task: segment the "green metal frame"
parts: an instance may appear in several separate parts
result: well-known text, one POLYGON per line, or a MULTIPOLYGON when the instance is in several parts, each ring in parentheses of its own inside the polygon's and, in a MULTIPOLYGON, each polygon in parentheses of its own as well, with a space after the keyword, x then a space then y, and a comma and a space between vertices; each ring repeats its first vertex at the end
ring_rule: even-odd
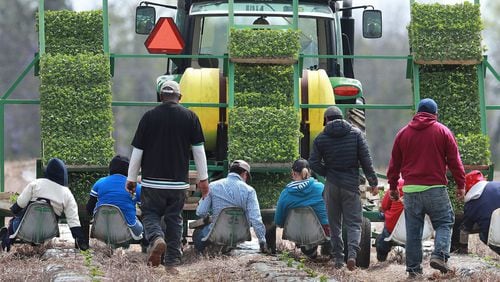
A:
MULTIPOLYGON (((379 109, 404 110, 411 109, 415 110, 420 99, 419 78, 419 66, 413 62, 413 56, 347 55, 300 55, 294 66, 294 108, 326 108, 328 105, 312 104, 299 104, 299 87, 301 64, 304 58, 312 57, 325 58, 340 58, 382 60, 407 60, 409 66, 408 71, 413 81, 413 104, 338 104, 338 108, 379 109)), ((32 69, 37 67, 41 56, 45 53, 45 35, 44 0, 39 0, 39 51, 14 82, 0 98, 0 122, 2 126, 2 132, 0 132, 0 192, 4 192, 5 186, 4 161, 5 157, 4 142, 5 104, 17 104, 36 105, 40 103, 39 99, 8 99, 14 91, 32 69)), ((225 72, 228 77, 228 103, 182 103, 187 107, 223 107, 232 108, 234 104, 234 64, 229 59, 228 55, 221 56, 205 55, 169 55, 147 54, 114 54, 109 51, 109 35, 108 0, 102 0, 103 10, 103 49, 113 63, 115 59, 138 58, 159 58, 163 59, 186 58, 213 58, 224 59, 227 68, 225 72)), ((477 72, 481 114, 481 129, 483 134, 487 134, 487 111, 500 110, 500 105, 486 105, 484 86, 485 74, 489 71, 500 82, 500 75, 490 64, 486 55, 478 66, 477 72)), ((112 106, 156 106, 158 102, 118 101, 112 101, 112 106)), ((298 0, 293 0, 293 19, 291 28, 298 29, 298 0)), ((227 163, 209 165, 210 171, 223 171, 227 174, 227 163)), ((288 168, 262 168, 261 171, 288 171, 288 168)), ((234 11, 231 7, 229 15, 231 23, 228 28, 234 24, 234 11)), ((229 0, 229 7, 233 6, 234 0, 229 0)), ((240 28, 245 26, 234 26, 240 28)), ((475 4, 480 3, 476 0, 475 4)))

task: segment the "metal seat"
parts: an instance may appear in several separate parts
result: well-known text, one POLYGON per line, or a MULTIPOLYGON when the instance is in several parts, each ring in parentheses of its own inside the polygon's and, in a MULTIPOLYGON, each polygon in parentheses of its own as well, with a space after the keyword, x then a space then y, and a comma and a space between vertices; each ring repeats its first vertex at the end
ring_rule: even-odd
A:
POLYGON ((201 240, 208 241, 213 244, 224 246, 235 247, 238 243, 246 241, 251 241, 250 227, 244 211, 239 207, 226 207, 221 211, 211 229, 206 237, 201 240))
MULTIPOLYGON (((404 245, 406 244, 406 234, 405 215, 403 210, 390 236, 384 239, 386 241, 393 241, 399 244, 404 245)), ((432 223, 429 216, 425 214, 422 236, 422 241, 428 240, 432 237, 434 230, 432 226, 432 223)))
POLYGON ((492 214, 490 224, 488 238, 488 245, 498 247, 500 247, 500 208, 499 208, 495 210, 494 210, 492 214))
POLYGON ((34 244, 41 244, 48 240, 59 236, 58 221, 51 205, 45 202, 38 201, 32 203, 28 206, 17 230, 9 237, 12 239, 17 239, 23 242, 26 242, 34 244))
POLYGON ((94 215, 94 220, 91 229, 90 237, 95 238, 106 243, 106 244, 114 246, 127 243, 134 240, 138 240, 142 238, 134 238, 133 234, 127 223, 121 210, 116 205, 104 204, 98 207, 94 215))
POLYGON ((328 241, 330 237, 327 237, 321 224, 313 209, 310 206, 306 207, 294 208, 289 210, 284 224, 284 228, 282 238, 294 242, 300 246, 316 246, 328 241))

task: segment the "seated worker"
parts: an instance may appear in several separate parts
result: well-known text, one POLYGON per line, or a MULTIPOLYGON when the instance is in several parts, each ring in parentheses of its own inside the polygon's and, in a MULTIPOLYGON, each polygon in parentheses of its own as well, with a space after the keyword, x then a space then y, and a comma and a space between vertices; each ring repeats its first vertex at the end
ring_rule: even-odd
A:
POLYGON ((91 217, 100 205, 109 204, 117 206, 122 212, 129 227, 138 241, 139 237, 140 238, 143 232, 143 224, 137 219, 136 212, 136 204, 140 205, 141 189, 141 185, 137 184, 135 195, 132 195, 124 189, 127 180, 129 164, 129 159, 124 156, 117 155, 110 161, 109 168, 109 176, 101 178, 93 185, 86 207, 88 213, 91 217))
POLYGON ((45 177, 37 179, 31 182, 26 186, 10 209, 15 216, 10 221, 8 228, 3 227, 0 233, 0 239, 4 250, 10 250, 10 241, 9 236, 15 233, 19 226, 29 204, 38 200, 45 200, 51 205, 58 219, 64 212, 67 223, 70 228, 72 235, 76 242, 76 246, 82 250, 88 249, 88 242, 83 233, 78 214, 78 207, 73 195, 68 187, 68 176, 67 169, 63 161, 53 157, 49 161, 45 170, 45 177))
MULTIPOLYGON (((500 207, 500 182, 494 181, 488 182, 480 171, 474 170, 465 175, 465 186, 466 194, 464 200, 464 215, 462 225, 462 229, 467 232, 472 231, 474 225, 477 224, 480 230, 479 237, 483 243, 487 244, 492 212, 500 207)), ((500 254, 500 247, 493 246, 489 245, 490 248, 498 254, 500 254)))
POLYGON ((393 231, 396 224, 400 216, 404 209, 404 205, 402 200, 403 194, 403 189, 404 181, 401 177, 398 181, 397 188, 399 192, 400 198, 397 200, 392 200, 390 196, 390 190, 386 191, 382 200, 380 210, 384 215, 384 227, 382 232, 377 236, 376 242, 377 260, 381 262, 385 261, 394 244, 392 241, 385 241, 385 238, 389 237, 393 231))
MULTIPOLYGON (((291 174, 293 181, 287 184, 281 193, 277 204, 275 216, 275 224, 280 227, 284 226, 285 220, 289 210, 295 208, 311 206, 312 207, 325 232, 326 236, 330 237, 330 230, 325 203, 323 197, 324 184, 311 177, 311 171, 308 161, 304 159, 297 159, 292 166, 292 174, 291 174)), ((317 248, 313 248, 309 250, 302 249, 305 255, 311 258, 317 257, 317 248)), ((323 245, 329 252, 331 243, 328 242, 323 245)))
POLYGON ((246 183, 250 176, 250 167, 248 163, 242 160, 234 160, 230 166, 229 173, 227 177, 216 181, 209 184, 209 192, 206 197, 201 199, 196 211, 197 216, 203 217, 211 215, 212 219, 212 223, 203 227, 197 232, 193 233, 193 240, 195 248, 198 252, 202 253, 205 249, 207 245, 208 241, 202 241, 202 238, 206 237, 216 220, 221 210, 227 207, 241 207, 244 211, 249 223, 253 228, 258 239, 261 252, 267 252, 266 238, 265 237, 266 230, 262 220, 259 204, 255 189, 246 183))

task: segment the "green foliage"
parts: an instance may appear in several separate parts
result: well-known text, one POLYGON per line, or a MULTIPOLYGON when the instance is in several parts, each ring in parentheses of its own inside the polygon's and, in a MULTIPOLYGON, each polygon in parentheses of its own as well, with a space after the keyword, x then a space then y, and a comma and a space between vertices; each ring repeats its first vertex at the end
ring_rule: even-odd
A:
POLYGON ((235 68, 235 92, 255 92, 262 93, 269 96, 274 95, 280 95, 276 93, 284 93, 289 99, 291 106, 293 94, 293 67, 285 65, 253 65, 237 64, 235 68))
MULTIPOLYGON (((76 54, 85 52, 98 53, 103 53, 103 25, 102 10, 77 12, 65 10, 60 11, 45 11, 45 35, 46 53, 57 54, 55 53, 70 54, 76 54)), ((37 21, 37 31, 38 29, 38 19, 37 21)))
POLYGON ((258 197, 259 203, 261 209, 271 208, 275 208, 280 195, 283 189, 291 180, 290 173, 252 173, 252 178, 250 184, 256 191, 258 197))
POLYGON ((254 92, 245 92, 241 93, 236 91, 235 96, 235 106, 238 107, 242 106, 255 107, 274 107, 278 108, 291 105, 291 101, 285 94, 281 93, 276 93, 266 94, 254 92))
POLYGON ((486 165, 490 163, 490 159, 491 153, 489 148, 490 142, 488 135, 478 134, 471 134, 467 135, 459 134, 456 137, 461 157, 463 163, 469 165, 486 165))
POLYGON ((73 172, 69 171, 68 174, 69 183, 68 185, 76 201, 81 204, 87 202, 92 187, 97 180, 108 175, 108 172, 73 172))
POLYGON ((439 120, 448 127, 456 134, 472 134, 481 132, 480 123, 480 118, 479 97, 477 83, 476 66, 423 66, 420 71, 420 88, 421 98, 432 98, 437 102, 438 108, 439 120))
POLYGON ((300 32, 295 30, 280 30, 258 29, 231 29, 229 41, 229 52, 231 57, 248 58, 282 58, 284 57, 297 59, 301 47, 299 40, 300 32))
POLYGON ((42 57, 40 74, 41 80, 40 93, 43 160, 45 164, 51 157, 57 157, 65 161, 66 165, 107 165, 114 153, 113 149, 114 141, 111 135, 113 119, 111 105, 112 98, 109 71, 109 60, 103 55, 80 54, 75 56, 69 55, 47 55, 42 57))
POLYGON ((264 107, 256 108, 241 107, 232 109, 229 113, 229 123, 228 136, 229 140, 228 149, 228 159, 242 159, 256 163, 270 163, 293 162, 299 155, 299 138, 301 134, 299 130, 299 120, 298 111, 291 107, 276 108, 272 107, 264 107))
POLYGON ((430 4, 423 4, 413 3, 411 9, 411 22, 408 28, 411 49, 414 54, 416 60, 430 61, 459 60, 481 60, 482 54, 481 39, 481 32, 483 28, 480 13, 480 6, 467 2, 463 2, 465 3, 452 5, 430 4))
POLYGON ((448 181, 447 188, 452 208, 455 214, 462 214, 463 212, 464 204, 463 200, 458 200, 456 196, 456 184, 452 176, 450 174, 448 177, 448 181))

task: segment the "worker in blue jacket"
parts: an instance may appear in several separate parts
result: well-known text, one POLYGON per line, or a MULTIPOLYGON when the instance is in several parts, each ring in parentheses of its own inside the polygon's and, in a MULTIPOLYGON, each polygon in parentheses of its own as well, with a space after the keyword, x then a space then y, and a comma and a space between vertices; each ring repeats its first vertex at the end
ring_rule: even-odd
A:
MULTIPOLYGON (((488 182, 480 171, 474 170, 465 175, 465 187, 466 193, 464 201, 464 216, 462 224, 463 231, 471 231, 476 223, 478 225, 480 230, 479 237, 482 242, 486 244, 488 243, 488 235, 491 222, 491 217, 494 210, 500 208, 500 182, 496 181, 488 182)), ((488 246, 499 255, 500 253, 500 247, 491 245, 488 246)))
MULTIPOLYGON (((287 214, 290 209, 309 206, 312 207, 322 226, 325 232, 326 236, 330 237, 330 228, 329 226, 325 203, 323 197, 324 184, 311 177, 311 171, 308 161, 304 159, 297 159, 292 166, 292 182, 288 183, 282 192, 277 203, 275 218, 275 224, 278 226, 283 227, 287 214)), ((309 250, 303 249, 302 250, 308 257, 313 258, 317 256, 317 246, 309 250)), ((330 241, 322 246, 324 248, 328 248, 328 252, 330 252, 330 241)))

